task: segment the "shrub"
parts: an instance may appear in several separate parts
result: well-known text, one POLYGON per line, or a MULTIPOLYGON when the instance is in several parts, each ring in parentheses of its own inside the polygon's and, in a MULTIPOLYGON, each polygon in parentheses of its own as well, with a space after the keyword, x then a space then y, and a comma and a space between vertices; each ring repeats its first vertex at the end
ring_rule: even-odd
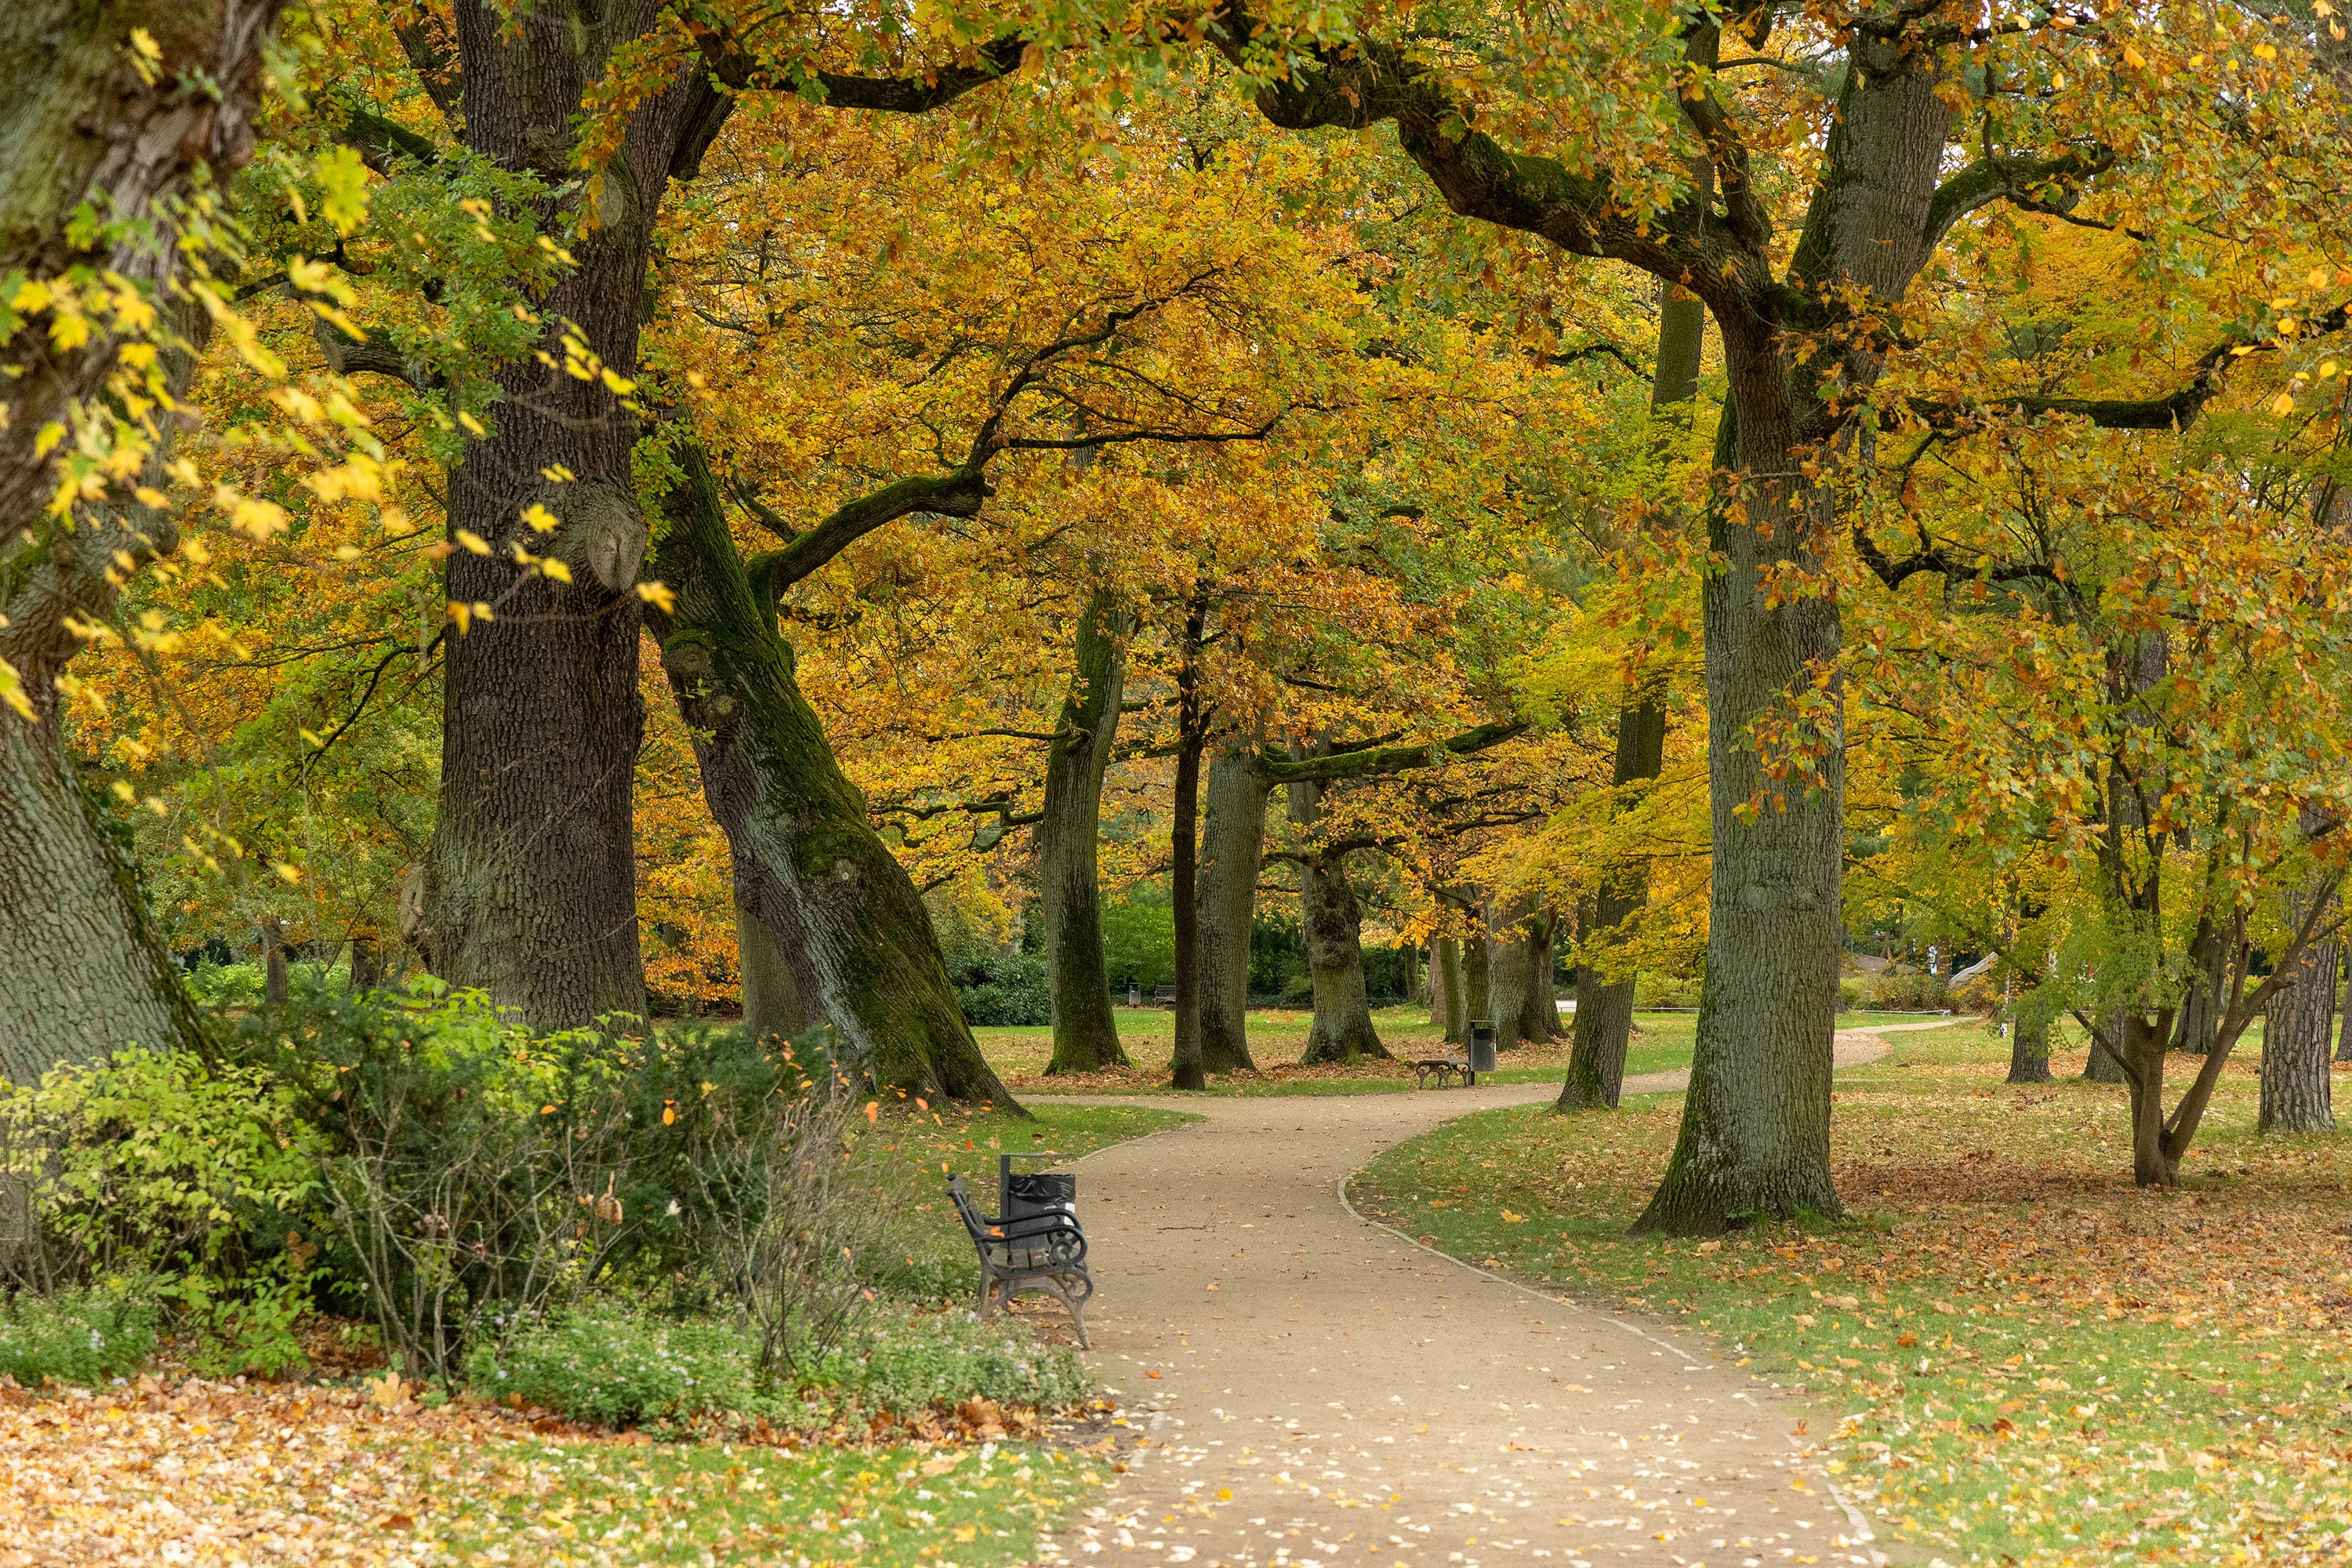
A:
POLYGON ((951 976, 967 1022, 973 1026, 1044 1026, 1052 1023, 1051 992, 1045 961, 1034 955, 1018 952, 992 956, 965 966, 951 976))
POLYGON ((1636 1006, 1642 1008, 1694 1008, 1699 1005, 1703 983, 1700 977, 1679 977, 1643 973, 1636 977, 1636 1006))
POLYGON ((1906 971, 1888 971, 1874 978, 1870 987, 1874 1005, 1885 1011, 1941 1011, 1948 1005, 1948 984, 1944 977, 1906 971))
POLYGON ((152 1299, 131 1289, 98 1290, 74 1287, 48 1296, 18 1295, 13 1302, 0 1302, 0 1373, 31 1387, 48 1382, 89 1386, 136 1372, 155 1346, 159 1314, 152 1299))
POLYGON ((307 1293, 310 1258, 318 1250, 301 1233, 318 1229, 321 1141, 301 1116, 299 1096, 265 1069, 207 1062, 188 1052, 155 1052, 133 1046, 101 1062, 65 1064, 45 1074, 39 1084, 0 1091, 0 1136, 7 1179, 22 1184, 36 1220, 36 1244, 16 1255, 20 1281, 39 1290, 136 1278, 155 1299, 175 1305, 204 1335, 193 1361, 208 1373, 280 1373, 302 1359, 290 1331, 307 1293))
POLYGON ((744 1336, 721 1324, 706 1321, 668 1322, 610 1310, 566 1313, 513 1334, 500 1346, 478 1345, 466 1358, 466 1384, 477 1394, 497 1399, 512 1395, 579 1422, 625 1426, 709 1412, 740 1413, 752 1406, 751 1345, 744 1336))
POLYGON ((1037 1341, 1024 1322, 1004 1316, 983 1323, 968 1309, 894 1317, 886 1326, 871 1322, 851 1342, 809 1362, 803 1387, 839 1402, 896 1414, 954 1405, 974 1397, 1008 1405, 1058 1408, 1076 1404, 1089 1394, 1093 1383, 1074 1351, 1037 1341))

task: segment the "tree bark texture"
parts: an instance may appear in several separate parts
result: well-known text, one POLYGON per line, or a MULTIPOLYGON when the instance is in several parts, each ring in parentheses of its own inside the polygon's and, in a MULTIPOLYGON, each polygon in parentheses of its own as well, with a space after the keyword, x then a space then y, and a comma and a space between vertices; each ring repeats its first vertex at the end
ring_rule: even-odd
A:
MULTIPOLYGON (((636 915, 633 787, 644 719, 637 680, 641 605, 634 591, 648 538, 629 466, 641 419, 599 376, 580 378, 525 357, 502 370, 495 427, 449 474, 449 523, 490 542, 489 554, 455 551, 444 569, 450 601, 497 606, 446 643, 441 804, 428 867, 421 942, 436 972, 454 984, 482 988, 535 1028, 581 1026, 606 1014, 643 1014, 645 998, 636 915), (519 572, 509 551, 514 542, 564 560, 571 584, 519 572), (541 538, 521 518, 537 502, 562 521, 559 531, 541 538)), ((578 189, 571 160, 583 101, 617 48, 644 35, 658 15, 657 0, 626 0, 593 14, 546 3, 509 7, 462 0, 455 7, 467 148, 500 166, 578 189)), ((570 241, 576 260, 542 303, 550 353, 562 360, 559 322, 572 322, 605 368, 635 376, 652 237, 667 184, 723 108, 700 69, 682 72, 634 110, 614 163, 597 183, 598 224, 570 241)))
MULTIPOLYGON (((33 711, 0 705, 0 1076, 26 1084, 60 1061, 94 1059, 132 1041, 159 1050, 197 1044, 202 1026, 154 925, 133 867, 79 778, 62 741, 56 682, 81 645, 68 623, 109 619, 118 601, 121 561, 142 563, 177 548, 171 515, 139 506, 78 509, 69 529, 46 513, 58 478, 52 461, 34 449, 44 430, 99 398, 121 366, 119 340, 101 331, 79 349, 58 349, 36 310, 0 350, 0 681, 33 711)), ((222 184, 250 157, 265 53, 282 0, 195 0, 92 6, 84 0, 15 0, 0 12, 0 275, 42 283, 79 268, 112 272, 152 293, 192 347, 161 361, 174 395, 185 390, 210 320, 201 309, 171 296, 179 260, 171 234, 151 219, 186 191, 199 164, 222 184), (68 231, 82 208, 132 220, 89 248, 68 231), (143 28, 157 50, 148 79, 141 75, 131 33, 143 28)), ((142 482, 162 483, 160 451, 142 482)))
MULTIPOLYGON (((1842 1214, 1828 1163, 1831 1079, 1842 910, 1843 742, 1836 667, 1842 627, 1833 595, 1765 597, 1769 574, 1824 571, 1824 548, 1840 521, 1834 491, 1793 472, 1834 361, 1843 397, 1874 379, 1878 363, 1860 350, 1790 363, 1781 336, 1727 306, 1717 309, 1731 388, 1726 463, 1742 477, 1710 511, 1709 542, 1724 564, 1703 587, 1713 845, 1709 940, 1690 1087, 1675 1151, 1637 1229, 1700 1235, 1759 1217, 1842 1214), (1811 722, 1818 742, 1809 768, 1768 777, 1755 727, 1814 689, 1827 700, 1811 722)), ((1798 289, 1850 284, 1875 300, 1900 300, 1933 247, 1937 182, 1953 112, 1937 96, 1942 68, 1933 51, 1907 52, 1893 39, 1857 36, 1812 200, 1788 270, 1798 289)))
POLYGON ((1456 1044, 1466 1043, 1469 1015, 1465 944, 1461 939, 1443 936, 1433 945, 1433 974, 1434 986, 1442 992, 1446 1041, 1456 1044))
POLYGON ((1493 1022, 1493 966, 1494 937, 1482 923, 1462 942, 1465 1039, 1469 1022, 1493 1022))
POLYGON ((2261 1058, 2259 1130, 2267 1132, 2313 1132, 2332 1131, 2331 1039, 2335 1008, 2334 980, 2339 958, 2339 942, 2331 941, 2310 945, 2298 959, 2292 982, 2273 994, 2268 1005, 2261 1058))
POLYGON ((2034 998, 2028 996, 2012 1011, 2011 1032, 2011 1059, 2006 1081, 2014 1084, 2051 1082, 2050 1054, 2051 1020, 2047 1012, 2031 1005, 2034 998))
POLYGON ((1527 984, 1519 1027, 1520 1038, 1532 1043, 1549 1042, 1566 1033, 1559 1025, 1557 989, 1555 981, 1557 914, 1546 909, 1529 916, 1526 942, 1527 984))
POLYGON ((1313 846, 1310 836, 1322 813, 1322 784, 1307 782, 1288 785, 1291 818, 1307 842, 1300 856, 1302 922, 1313 988, 1313 1020, 1302 1063, 1332 1062, 1391 1056, 1370 1018, 1360 942, 1361 907, 1346 869, 1346 854, 1313 846))
POLYGON ((797 688, 793 656, 764 595, 756 595, 728 529, 717 485, 700 448, 686 443, 677 453, 683 478, 665 500, 666 525, 656 571, 677 596, 674 613, 649 617, 679 708, 692 732, 705 798, 730 847, 739 903, 769 933, 799 1009, 836 1030, 844 1067, 887 1087, 1013 1107, 1013 1102, 979 1050, 950 981, 927 911, 910 879, 871 826, 864 799, 842 773, 816 715, 797 688))
POLYGON ((257 921, 259 950, 265 974, 264 999, 268 1004, 283 1005, 289 1000, 289 971, 282 921, 273 916, 257 921))
POLYGON ((738 965, 744 1025, 756 1040, 790 1039, 810 1026, 813 1021, 793 991, 790 968, 771 930, 754 912, 752 895, 739 874, 734 897, 738 946, 738 965))
MULTIPOLYGON (((1580 950, 1577 981, 1578 1005, 1572 1026, 1570 1061, 1556 1109, 1561 1111, 1618 1105, 1632 1025, 1637 977, 1620 963, 1591 963, 1584 955, 1589 949, 1621 940, 1630 921, 1647 904, 1647 864, 1635 861, 1609 868, 1593 898, 1580 950)), ((1656 777, 1662 769, 1666 710, 1654 684, 1631 688, 1620 710, 1612 782, 1622 792, 1656 777)), ((1699 338, 1678 328, 1673 342, 1679 350, 1687 339, 1694 348, 1699 338)), ((1665 326, 1661 326, 1661 357, 1668 344, 1665 326)))
POLYGON ((1178 738, 1171 834, 1175 986, 1174 1045, 1171 1068, 1172 1088, 1200 1091, 1207 1087, 1202 1054, 1202 1001, 1196 878, 1197 832, 1200 773, 1205 745, 1205 721, 1201 690, 1200 658, 1205 637, 1207 604, 1204 589, 1197 588, 1188 606, 1181 642, 1178 678, 1178 738))
POLYGON ((1490 961, 1496 1049, 1514 1049, 1526 1038, 1522 1032, 1531 987, 1530 957, 1526 923, 1531 912, 1531 901, 1524 897, 1490 904, 1490 961))
POLYGON ((1213 1073, 1256 1070, 1246 1035, 1251 939, 1257 882, 1262 864, 1265 816, 1271 784, 1251 751, 1237 748, 1222 751, 1209 763, 1198 888, 1199 951, 1202 989, 1202 1050, 1204 1071, 1213 1073))
POLYGON ((1112 595, 1097 590, 1080 616, 1076 643, 1076 673, 1064 703, 1049 752, 1039 838, 1039 884, 1053 1009, 1053 1049, 1047 1074, 1087 1073, 1129 1065, 1113 1014, 1102 935, 1097 857, 1101 794, 1120 715, 1124 677, 1123 621, 1112 595))
POLYGON ((2126 1027, 2126 1018, 2121 1012, 2114 1012, 2102 1018, 2098 1029, 2092 1034, 2082 1078, 2086 1081, 2105 1084, 2121 1084, 2127 1081, 2123 1061, 2108 1048, 2104 1039, 2122 1040, 2126 1027))
POLYGON ((2227 959, 2226 934, 2214 924, 2210 910, 2201 910, 2188 952, 2190 973, 2189 990, 2182 1001, 2173 1042, 2174 1048, 2197 1056, 2205 1055, 2211 1047, 2226 1003, 2221 994, 2227 959))

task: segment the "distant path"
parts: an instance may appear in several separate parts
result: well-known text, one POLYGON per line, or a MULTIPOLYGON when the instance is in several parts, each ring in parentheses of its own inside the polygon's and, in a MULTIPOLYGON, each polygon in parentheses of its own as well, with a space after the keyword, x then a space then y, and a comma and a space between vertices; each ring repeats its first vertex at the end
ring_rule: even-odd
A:
MULTIPOLYGON (((1080 1194, 1101 1289, 1092 1317, 1097 1374, 1151 1420, 1151 1439, 1102 1504, 1040 1546, 1044 1561, 1304 1568, 1509 1563, 1749 1565, 1885 1561, 1790 1438, 1792 1417, 1774 1394, 1688 1337, 1645 1320, 1575 1306, 1446 1259, 1353 1214, 1339 1184, 1383 1149, 1470 1111, 1551 1100, 1556 1085, 1517 1084, 1410 1094, 1109 1100, 1176 1106, 1204 1120, 1114 1146, 1083 1161, 1080 1194)), ((1847 1068, 1886 1054, 1885 1032, 1942 1026, 1943 1021, 1841 1032, 1835 1061, 1847 1068)), ((1629 1094, 1683 1089, 1686 1071, 1627 1079, 1629 1094)))

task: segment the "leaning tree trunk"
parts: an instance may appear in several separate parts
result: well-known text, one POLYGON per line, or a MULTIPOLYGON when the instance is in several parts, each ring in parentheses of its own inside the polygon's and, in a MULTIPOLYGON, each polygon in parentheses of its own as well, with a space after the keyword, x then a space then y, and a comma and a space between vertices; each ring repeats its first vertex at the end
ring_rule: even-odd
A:
POLYGON ((1109 992, 1100 917, 1097 851, 1101 794, 1120 715, 1125 666, 1120 614, 1114 595, 1097 589, 1081 615, 1076 643, 1076 675, 1063 707, 1049 753, 1039 837, 1039 884, 1053 1009, 1053 1049, 1047 1074, 1088 1073, 1130 1064, 1119 1040, 1109 992))
POLYGON ((1198 944, 1202 989, 1202 1052, 1203 1069, 1213 1074, 1256 1069, 1246 1037, 1251 939, 1256 887, 1262 863, 1265 821, 1271 783, 1255 763, 1255 753, 1238 748, 1220 752, 1209 765, 1198 884, 1198 944))
MULTIPOLYGON (((1314 1016, 1302 1063, 1334 1062, 1390 1055, 1370 1018, 1360 942, 1361 908, 1345 868, 1345 852, 1309 846, 1301 854, 1302 921, 1313 989, 1314 1016)), ((1321 816, 1322 785, 1310 782, 1288 785, 1293 822, 1310 831, 1321 816)))
POLYGON ((2330 1049, 2339 943, 2333 940, 2307 947, 2297 961, 2292 982, 2274 993, 2268 1005, 2260 1065, 2260 1131, 2267 1132, 2313 1132, 2333 1131, 2330 1049))
POLYGON ((676 454, 682 476, 664 501, 666 525, 655 569, 677 595, 674 612, 649 616, 681 713, 692 732, 706 802, 730 845, 738 899, 772 940, 796 1006, 836 1030, 844 1066, 884 1086, 1012 1107, 1012 1100, 980 1052, 953 990, 926 909, 907 874, 871 826, 863 797, 842 773, 816 715, 797 687, 792 650, 778 633, 772 606, 755 593, 730 533, 716 483, 699 447, 684 443, 676 454))
POLYGON ((2011 1033, 2012 1049, 2007 1081, 2015 1085, 2051 1081, 2050 1053, 2051 1017, 2049 1012, 2033 1005, 2035 999, 2029 994, 2012 1011, 2011 1033))
MULTIPOLYGON (((69 626, 109 620, 118 602, 123 563, 140 563, 177 547, 172 517, 140 506, 77 508, 69 525, 47 510, 58 477, 45 447, 124 369, 121 341, 102 332, 75 349, 52 337, 44 313, 18 301, 26 319, 0 353, 0 1077, 25 1084, 61 1061, 96 1058, 132 1040, 159 1050, 197 1043, 202 1027, 154 925, 133 867, 111 837, 67 753, 57 710, 58 680, 83 642, 69 626)), ((209 316, 170 294, 180 261, 165 214, 204 164, 219 185, 250 157, 265 55, 282 0, 133 0, 101 7, 79 0, 11 0, 0 15, 0 271, 12 291, 83 268, 151 292, 193 347, 202 343, 209 316), (96 247, 73 229, 87 212, 127 221, 100 231, 96 247), (142 30, 154 51, 146 76, 132 37, 142 30)), ((187 388, 194 355, 170 353, 161 363, 175 396, 187 388)), ((159 450, 140 482, 165 487, 159 450)))

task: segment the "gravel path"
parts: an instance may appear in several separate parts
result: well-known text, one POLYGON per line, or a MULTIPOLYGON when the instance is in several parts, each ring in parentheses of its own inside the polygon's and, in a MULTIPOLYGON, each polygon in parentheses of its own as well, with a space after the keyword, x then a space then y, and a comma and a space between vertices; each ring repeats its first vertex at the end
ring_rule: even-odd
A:
MULTIPOLYGON (((1696 1339, 1637 1318, 1580 1307, 1445 1258, 1354 1214, 1343 1181, 1385 1148, 1471 1110, 1550 1100, 1557 1087, 1538 1084, 1361 1096, 1155 1099, 1207 1120, 1107 1149, 1082 1163, 1080 1197, 1100 1290, 1090 1316, 1097 1373, 1149 1421, 1149 1438, 1104 1502, 1040 1545, 1042 1561, 1304 1568, 1553 1562, 1758 1568, 1771 1563, 1871 1563, 1885 1561, 1790 1435, 1796 1419, 1767 1385, 1723 1363, 1696 1339)), ((1841 1033, 1836 1063, 1846 1068, 1885 1054, 1877 1034, 1924 1024, 1841 1033)), ((1629 1079, 1629 1093, 1680 1089, 1686 1072, 1629 1079)))

